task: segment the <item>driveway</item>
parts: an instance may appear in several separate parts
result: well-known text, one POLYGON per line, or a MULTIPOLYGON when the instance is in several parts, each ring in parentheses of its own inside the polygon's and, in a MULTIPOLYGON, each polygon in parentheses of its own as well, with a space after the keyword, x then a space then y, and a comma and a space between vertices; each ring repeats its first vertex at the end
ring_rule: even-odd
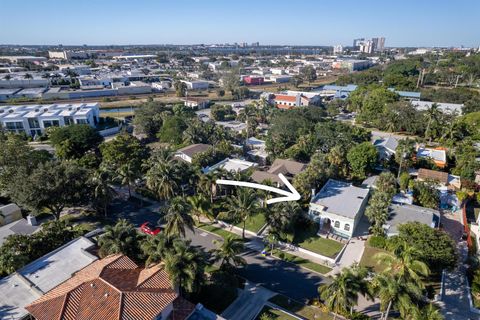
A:
POLYGON ((226 319, 233 320, 250 320, 254 318, 262 309, 264 305, 275 293, 258 285, 259 284, 253 284, 247 281, 244 289, 234 302, 220 315, 226 319))

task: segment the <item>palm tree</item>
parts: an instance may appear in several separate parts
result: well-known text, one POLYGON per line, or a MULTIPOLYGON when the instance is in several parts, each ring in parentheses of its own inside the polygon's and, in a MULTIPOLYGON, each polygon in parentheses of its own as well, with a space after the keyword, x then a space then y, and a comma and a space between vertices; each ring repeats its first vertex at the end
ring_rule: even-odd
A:
POLYGON ((300 205, 296 202, 282 202, 272 206, 266 213, 266 220, 269 226, 270 232, 275 234, 281 239, 285 239, 288 233, 291 233, 293 224, 302 211, 300 205))
POLYGON ((175 236, 179 237, 181 236, 185 237, 185 228, 187 228, 194 232, 194 221, 190 213, 191 210, 189 205, 182 197, 176 197, 171 200, 165 211, 165 215, 163 219, 166 223, 165 230, 166 236, 175 236))
POLYGON ((166 254, 164 260, 165 266, 165 270, 169 276, 173 289, 178 287, 181 295, 186 292, 193 292, 198 286, 202 279, 204 262, 203 257, 199 251, 190 246, 184 241, 176 241, 173 245, 173 249, 166 254))
POLYGON ((213 240, 214 244, 218 247, 216 249, 210 250, 214 258, 214 262, 220 262, 220 269, 231 269, 238 266, 245 265, 246 263, 245 259, 239 256, 243 251, 244 249, 243 241, 241 239, 237 239, 229 236, 222 241, 213 240))
POLYGON ((137 231, 131 223, 124 219, 120 219, 114 226, 109 225, 105 227, 105 232, 100 238, 98 242, 100 248, 99 253, 101 257, 104 257, 113 254, 121 253, 131 257, 135 256, 137 254, 136 249, 137 247, 138 235, 137 231))
POLYGON ((411 282, 421 288, 425 288, 422 279, 429 275, 430 271, 427 265, 423 262, 414 258, 420 253, 417 249, 409 245, 405 241, 396 247, 392 253, 383 252, 377 253, 374 257, 380 265, 381 264, 386 265, 385 272, 393 274, 406 283, 411 282))
POLYGON ((213 172, 210 173, 201 175, 198 184, 198 191, 200 192, 204 192, 210 197, 210 201, 212 204, 215 196, 216 196, 217 192, 217 188, 216 181, 219 177, 213 172))
POLYGON ((385 313, 383 319, 387 320, 391 309, 394 308, 399 311, 403 317, 409 314, 412 309, 415 305, 415 301, 421 298, 422 292, 418 286, 410 282, 405 282, 399 277, 387 272, 383 272, 375 277, 372 282, 372 290, 376 296, 380 299, 380 306, 381 310, 385 310, 385 313))
POLYGON ((433 124, 438 121, 438 119, 440 112, 438 106, 438 105, 439 104, 433 103, 427 111, 425 115, 427 119, 427 126, 425 132, 425 137, 428 137, 430 142, 431 142, 432 138, 431 129, 432 124, 433 124))
POLYGON ((182 241, 175 237, 169 237, 164 233, 160 233, 155 236, 149 237, 144 241, 142 242, 141 247, 143 253, 147 258, 145 265, 147 267, 153 263, 159 263, 164 260, 167 253, 173 249, 173 245, 175 241, 182 241))
POLYGON ((245 234, 246 220, 250 217, 256 214, 259 206, 256 194, 253 189, 243 188, 245 189, 239 189, 237 195, 228 198, 226 203, 227 211, 220 213, 220 217, 226 217, 234 221, 238 221, 243 223, 242 228, 242 237, 245 238, 245 234))
POLYGON ((147 187, 153 191, 158 195, 160 199, 165 199, 167 200, 175 196, 175 194, 179 187, 179 174, 177 164, 172 161, 167 159, 161 156, 154 159, 158 161, 156 161, 149 169, 146 174, 146 183, 147 187))
POLYGON ((358 298, 359 294, 371 297, 366 279, 368 272, 366 269, 355 264, 350 268, 345 268, 338 274, 334 278, 330 284, 321 285, 318 289, 320 297, 325 303, 328 308, 334 312, 334 319, 336 319, 337 314, 349 311, 352 315, 353 311, 353 307, 358 303, 358 298))
POLYGON ((132 185, 134 185, 136 180, 139 176, 139 172, 131 163, 127 163, 118 168, 117 173, 117 177, 122 185, 127 186, 128 190, 129 197, 131 197, 131 189, 132 185))
POLYGON ((105 216, 107 216, 107 207, 114 197, 116 192, 112 185, 111 186, 112 181, 110 172, 104 169, 99 170, 95 171, 91 179, 94 187, 94 197, 96 202, 100 204, 103 209, 105 216))
POLYGON ((444 318, 441 312, 441 310, 432 303, 427 304, 429 305, 422 307, 424 308, 419 308, 415 307, 410 310, 410 314, 406 316, 406 320, 443 320, 444 318))
POLYGON ((200 219, 202 216, 206 217, 210 220, 213 221, 214 218, 212 213, 210 209, 210 203, 206 199, 204 195, 200 194, 197 194, 199 195, 187 197, 187 201, 189 204, 191 209, 191 213, 197 217, 198 223, 200 223, 200 219))

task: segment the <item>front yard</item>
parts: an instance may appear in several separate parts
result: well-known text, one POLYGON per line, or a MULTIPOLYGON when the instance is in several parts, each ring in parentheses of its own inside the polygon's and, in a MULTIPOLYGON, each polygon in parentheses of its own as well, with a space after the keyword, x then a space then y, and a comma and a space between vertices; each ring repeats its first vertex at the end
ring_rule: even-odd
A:
POLYGON ((274 304, 286 310, 303 318, 310 320, 330 320, 334 318, 325 310, 321 308, 305 305, 280 294, 275 295, 277 296, 272 297, 269 301, 274 304))
POLYGON ((360 261, 360 266, 365 266, 363 267, 372 268, 373 272, 379 273, 383 271, 386 267, 385 265, 379 264, 378 264, 376 259, 373 257, 378 253, 382 252, 386 252, 388 251, 372 247, 367 244, 365 244, 365 248, 362 257, 360 261))
POLYGON ((342 249, 344 244, 331 239, 322 238, 316 234, 316 228, 310 228, 297 231, 293 243, 296 245, 303 248, 330 258, 335 258, 342 249))
POLYGON ((325 274, 331 271, 332 269, 326 266, 318 264, 294 255, 275 249, 273 253, 274 256, 287 262, 289 262, 294 264, 311 270, 317 272, 321 274, 325 274))
MULTIPOLYGON (((265 224, 266 223, 264 214, 260 213, 256 214, 257 215, 252 216, 246 220, 246 226, 245 224, 246 229, 255 233, 258 233, 260 230, 265 224)), ((242 228, 243 228, 243 222, 236 224, 237 227, 242 228)))

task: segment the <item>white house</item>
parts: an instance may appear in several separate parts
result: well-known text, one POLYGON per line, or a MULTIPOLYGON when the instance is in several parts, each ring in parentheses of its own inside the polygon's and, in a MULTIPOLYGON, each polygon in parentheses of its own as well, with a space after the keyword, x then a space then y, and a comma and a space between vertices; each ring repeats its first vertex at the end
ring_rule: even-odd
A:
POLYGON ((319 233, 324 234, 332 233, 343 238, 351 238, 362 216, 367 203, 370 189, 355 187, 350 183, 329 179, 320 191, 313 198, 310 203, 309 210, 309 217, 320 224, 319 233))
POLYGON ((193 144, 188 146, 187 146, 178 150, 175 154, 175 157, 177 157, 189 163, 192 163, 192 160, 193 156, 199 153, 207 151, 211 146, 212 145, 204 144, 193 144))
POLYGON ((99 103, 80 103, 76 104, 61 104, 39 105, 12 105, 0 106, 0 125, 8 131, 18 133, 25 133, 28 135, 33 136, 42 134, 46 128, 54 126, 63 126, 73 124, 86 124, 95 127, 99 119, 99 103))
POLYGON ((203 81, 199 80, 195 81, 188 81, 182 80, 181 82, 185 83, 187 87, 188 90, 205 90, 209 88, 209 82, 207 81, 203 81))
POLYGON ((386 160, 390 159, 390 157, 396 153, 396 149, 398 145, 398 141, 395 137, 390 136, 386 138, 382 138, 375 140, 373 144, 376 148, 378 152, 380 161, 381 160, 386 160))
POLYGON ((218 163, 208 167, 202 169, 203 173, 207 173, 212 172, 218 169, 223 169, 230 172, 241 172, 253 167, 257 166, 257 164, 253 162, 248 161, 239 159, 234 159, 226 158, 218 163))

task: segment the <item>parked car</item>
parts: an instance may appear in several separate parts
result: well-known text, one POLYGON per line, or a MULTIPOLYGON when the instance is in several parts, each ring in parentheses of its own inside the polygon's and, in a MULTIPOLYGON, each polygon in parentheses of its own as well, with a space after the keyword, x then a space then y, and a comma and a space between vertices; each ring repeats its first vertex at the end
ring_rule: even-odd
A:
POLYGON ((141 232, 151 235, 156 235, 161 232, 161 229, 150 222, 144 222, 140 227, 141 232))

